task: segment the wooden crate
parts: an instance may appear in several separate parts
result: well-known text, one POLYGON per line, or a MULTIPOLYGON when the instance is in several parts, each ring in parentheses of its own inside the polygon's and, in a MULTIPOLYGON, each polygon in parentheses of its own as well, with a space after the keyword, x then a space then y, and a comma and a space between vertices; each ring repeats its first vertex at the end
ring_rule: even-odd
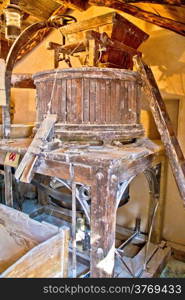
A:
POLYGON ((58 227, 43 222, 41 223, 29 218, 29 216, 12 208, 0 204, 0 273, 2 273, 0 277, 19 278, 25 277, 32 278, 39 277, 43 278, 62 277, 67 274, 65 267, 67 262, 68 246, 65 239, 65 233, 69 231, 66 228, 59 231, 58 227))

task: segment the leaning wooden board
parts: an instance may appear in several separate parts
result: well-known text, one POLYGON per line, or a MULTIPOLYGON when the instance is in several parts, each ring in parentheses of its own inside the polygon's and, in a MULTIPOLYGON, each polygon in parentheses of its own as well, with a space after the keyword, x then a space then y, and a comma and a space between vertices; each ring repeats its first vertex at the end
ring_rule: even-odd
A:
POLYGON ((21 176, 21 181, 25 182, 30 183, 32 178, 32 174, 31 174, 33 167, 36 162, 38 158, 38 156, 41 152, 44 145, 46 143, 49 136, 54 125, 57 120, 57 115, 52 114, 48 114, 41 124, 36 134, 27 151, 18 167, 15 173, 15 178, 18 180, 21 176))
POLYGON ((181 196, 185 205, 185 159, 177 138, 173 129, 172 123, 166 110, 166 108, 158 87, 153 74, 151 68, 146 65, 139 57, 135 57, 135 63, 138 70, 141 74, 143 81, 143 88, 149 102, 150 107, 156 124, 169 159, 173 174, 177 184, 181 196))

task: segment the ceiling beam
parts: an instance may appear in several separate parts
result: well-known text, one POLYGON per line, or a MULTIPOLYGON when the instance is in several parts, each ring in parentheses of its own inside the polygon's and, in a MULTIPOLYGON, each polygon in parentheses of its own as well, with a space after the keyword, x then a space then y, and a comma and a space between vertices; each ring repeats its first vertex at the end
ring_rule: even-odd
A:
POLYGON ((121 0, 119 1, 126 4, 131 3, 131 4, 144 3, 155 4, 168 5, 177 6, 181 7, 179 6, 184 6, 185 4, 185 0, 149 0, 151 1, 147 0, 121 0))
POLYGON ((19 0, 19 6, 21 9, 23 11, 31 15, 36 17, 40 20, 43 21, 47 20, 54 10, 55 11, 60 6, 59 4, 52 0, 19 0))
POLYGON ((185 23, 178 22, 168 18, 163 17, 158 15, 144 10, 140 8, 130 4, 126 4, 126 3, 120 0, 89 0, 89 4, 92 5, 100 6, 104 6, 118 10, 131 15, 137 18, 141 19, 145 21, 161 27, 172 31, 184 36, 185 36, 185 23))
POLYGON ((53 0, 56 2, 60 4, 72 9, 82 10, 82 11, 87 9, 88 1, 89 0, 53 0))

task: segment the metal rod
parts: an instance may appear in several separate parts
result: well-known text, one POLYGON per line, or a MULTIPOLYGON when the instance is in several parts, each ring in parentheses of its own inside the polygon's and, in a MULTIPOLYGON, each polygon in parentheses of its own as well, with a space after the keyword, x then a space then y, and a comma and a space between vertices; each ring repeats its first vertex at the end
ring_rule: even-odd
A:
POLYGON ((135 277, 135 275, 128 266, 125 262, 120 254, 116 248, 115 252, 118 257, 127 270, 131 275, 134 279, 135 277))
POLYGON ((118 247, 118 249, 122 249, 123 248, 131 242, 139 233, 140 232, 136 232, 133 234, 125 241, 118 247))
POLYGON ((149 248, 151 237, 153 227, 156 214, 159 204, 159 202, 158 200, 155 206, 153 214, 150 228, 148 236, 148 239, 146 245, 145 257, 144 259, 143 270, 144 272, 147 268, 147 257, 149 248))

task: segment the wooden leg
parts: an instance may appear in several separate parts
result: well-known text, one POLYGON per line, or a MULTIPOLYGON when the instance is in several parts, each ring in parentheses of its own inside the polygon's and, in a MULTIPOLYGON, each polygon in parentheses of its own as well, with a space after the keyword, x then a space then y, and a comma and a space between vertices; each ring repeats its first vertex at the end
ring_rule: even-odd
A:
POLYGON ((4 166, 4 174, 5 190, 5 204, 8 206, 13 207, 13 199, 12 182, 12 176, 11 167, 9 166, 4 166))
POLYGON ((117 209, 116 204, 116 196, 118 184, 118 177, 111 172, 106 172, 102 169, 97 169, 94 175, 94 178, 91 189, 91 268, 91 277, 97 278, 102 277, 112 277, 113 275, 114 264, 115 250, 115 239, 116 217, 116 213, 117 209))

